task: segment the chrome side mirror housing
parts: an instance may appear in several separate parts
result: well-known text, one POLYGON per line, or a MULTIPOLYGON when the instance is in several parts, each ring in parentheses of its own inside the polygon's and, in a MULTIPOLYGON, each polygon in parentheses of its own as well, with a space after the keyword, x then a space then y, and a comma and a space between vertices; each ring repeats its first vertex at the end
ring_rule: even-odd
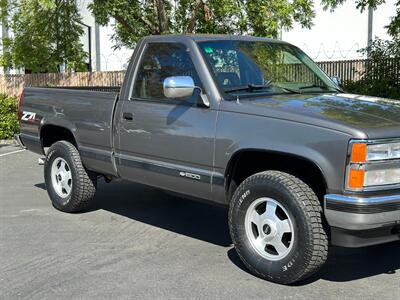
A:
POLYGON ((171 76, 173 77, 168 77, 164 79, 163 86, 164 96, 167 98, 174 98, 172 99, 189 97, 193 95, 194 90, 196 87, 192 78, 193 77, 187 76, 171 76))
POLYGON ((331 77, 331 79, 339 88, 342 84, 342 81, 340 77, 336 76, 332 76, 334 77, 331 77))
POLYGON ((210 107, 210 104, 207 95, 202 92, 201 88, 195 85, 192 77, 188 76, 171 76, 173 77, 168 77, 164 79, 163 86, 164 96, 167 98, 175 99, 191 97, 193 94, 195 89, 199 89, 200 93, 197 104, 203 107, 210 107))

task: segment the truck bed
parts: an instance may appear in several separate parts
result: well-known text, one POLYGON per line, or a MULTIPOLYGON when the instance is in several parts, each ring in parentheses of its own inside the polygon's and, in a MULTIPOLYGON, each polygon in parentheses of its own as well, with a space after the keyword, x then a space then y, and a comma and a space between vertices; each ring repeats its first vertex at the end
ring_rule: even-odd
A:
POLYGON ((58 126, 71 129, 85 165, 89 168, 96 162, 96 170, 112 174, 113 169, 111 157, 112 149, 112 118, 114 104, 118 94, 119 88, 115 87, 70 87, 66 88, 25 88, 21 104, 21 141, 31 150, 38 153, 42 153, 43 142, 41 139, 41 132, 49 128, 48 126, 58 126), (35 118, 29 118, 34 114, 35 118))

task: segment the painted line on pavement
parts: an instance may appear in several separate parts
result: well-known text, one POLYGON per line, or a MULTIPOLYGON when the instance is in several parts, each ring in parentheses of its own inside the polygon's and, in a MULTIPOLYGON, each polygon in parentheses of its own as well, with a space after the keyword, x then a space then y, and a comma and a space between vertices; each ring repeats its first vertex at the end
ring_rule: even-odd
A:
POLYGON ((2 154, 0 154, 0 157, 3 157, 9 155, 14 154, 25 151, 27 149, 20 149, 22 150, 18 150, 2 154))

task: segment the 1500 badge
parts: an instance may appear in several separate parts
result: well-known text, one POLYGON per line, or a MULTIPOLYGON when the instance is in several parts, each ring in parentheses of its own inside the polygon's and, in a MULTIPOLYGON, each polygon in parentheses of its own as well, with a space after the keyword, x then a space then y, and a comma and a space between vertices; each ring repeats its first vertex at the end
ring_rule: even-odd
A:
POLYGON ((182 177, 185 177, 197 180, 200 180, 201 178, 201 176, 200 175, 186 172, 181 172, 178 174, 182 177))

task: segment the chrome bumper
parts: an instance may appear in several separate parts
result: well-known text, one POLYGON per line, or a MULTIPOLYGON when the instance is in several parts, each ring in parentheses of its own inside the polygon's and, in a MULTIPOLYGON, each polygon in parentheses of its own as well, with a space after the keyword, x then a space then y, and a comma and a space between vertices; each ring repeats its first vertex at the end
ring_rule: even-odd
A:
POLYGON ((331 194, 325 196, 324 201, 324 208, 325 216, 330 226, 350 230, 358 230, 375 229, 390 226, 396 226, 400 225, 400 195, 375 197, 364 198, 353 196, 347 196, 331 194))

